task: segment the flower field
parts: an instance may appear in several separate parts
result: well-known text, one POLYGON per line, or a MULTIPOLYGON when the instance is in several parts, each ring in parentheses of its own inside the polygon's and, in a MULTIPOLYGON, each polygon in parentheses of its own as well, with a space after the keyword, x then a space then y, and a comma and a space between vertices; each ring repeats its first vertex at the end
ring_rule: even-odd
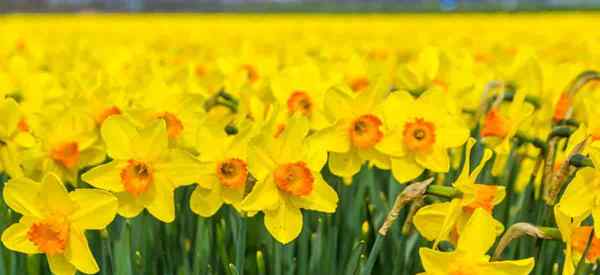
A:
POLYGON ((105 15, 91 13, 75 15, 0 15, 0 265, 0 275, 147 274, 173 275, 358 274, 499 275, 600 274, 600 87, 600 13, 401 15, 190 15, 105 15))

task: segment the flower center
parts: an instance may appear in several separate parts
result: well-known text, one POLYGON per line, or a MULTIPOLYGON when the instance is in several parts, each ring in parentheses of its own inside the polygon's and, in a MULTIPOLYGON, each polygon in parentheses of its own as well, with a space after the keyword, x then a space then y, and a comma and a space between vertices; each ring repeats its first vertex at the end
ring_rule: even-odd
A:
POLYGON ((145 163, 139 161, 133 160, 129 160, 127 166, 120 172, 121 181, 126 191, 135 197, 136 197, 145 192, 146 192, 153 181, 153 172, 150 166, 145 163))
POLYGON ((481 132, 482 137, 495 136, 495 137, 504 138, 508 134, 509 128, 509 121, 502 116, 498 109, 494 108, 487 113, 484 120, 483 128, 481 132))
POLYGON ((207 74, 207 70, 206 69, 203 65, 199 64, 195 67, 195 74, 198 78, 202 78, 203 77, 207 74))
POLYGON ((555 107, 553 117, 554 122, 558 122, 565 119, 572 105, 572 97, 567 94, 568 93, 563 93, 559 99, 555 107))
POLYGON ((290 194, 297 196, 305 196, 310 194, 313 190, 314 178, 310 170, 306 166, 305 162, 297 162, 280 165, 274 173, 275 181, 279 189, 290 194))
POLYGON ((172 113, 168 112, 158 113, 157 117, 165 120, 167 128, 167 131, 169 138, 174 139, 180 136, 184 128, 183 123, 172 113))
POLYGON ((367 149, 372 147, 379 142, 380 142, 383 137, 383 133, 381 132, 380 127, 382 123, 379 118, 371 114, 366 114, 368 115, 363 115, 357 118, 352 122, 349 130, 350 138, 352 143, 355 147, 363 149, 367 149))
POLYGON ((30 129, 28 124, 25 118, 24 117, 20 119, 17 126, 18 130, 22 132, 28 132, 30 129))
POLYGON ((287 101, 288 111, 290 115, 296 112, 300 112, 307 117, 311 115, 313 109, 313 105, 312 101, 310 97, 306 92, 302 91, 294 91, 287 101))
POLYGON ((431 84, 440 88, 445 92, 448 92, 449 88, 448 83, 441 79, 437 78, 433 80, 432 80, 431 84))
POLYGON ((117 115, 122 113, 121 112, 119 108, 115 106, 112 106, 105 109, 97 115, 95 119, 97 124, 100 125, 109 117, 113 115, 117 115))
POLYGON ((254 66, 249 64, 244 64, 240 67, 242 67, 242 69, 246 71, 247 77, 251 84, 255 82, 259 79, 259 75, 258 72, 254 66))
POLYGON ((421 118, 417 118, 414 122, 408 122, 405 124, 403 133, 404 139, 404 143, 409 150, 416 152, 427 152, 431 150, 433 145, 435 142, 435 128, 432 123, 428 122, 421 118))
POLYGON ((369 87, 370 83, 367 77, 358 77, 353 79, 350 82, 350 87, 352 90, 353 91, 357 93, 367 89, 369 87))
POLYGON ((496 196, 497 192, 497 187, 492 185, 478 185, 475 192, 475 196, 474 201, 469 204, 464 206, 463 210, 469 213, 473 213, 478 207, 484 210, 489 213, 491 213, 493 209, 493 202, 496 196))
POLYGON ((27 239, 34 243, 40 251, 50 256, 63 253, 65 250, 69 234, 69 225, 64 217, 53 217, 42 221, 38 222, 32 224, 27 233, 27 239))
POLYGON ((248 175, 248 171, 246 162, 236 158, 230 159, 217 163, 217 176, 223 186, 230 188, 238 188, 244 186, 247 180, 248 175))
MULTIPOLYGON (((583 254, 590 236, 592 233, 592 227, 588 226, 583 226, 574 229, 571 236, 571 244, 574 250, 579 253, 583 254)), ((600 239, 593 237, 586 259, 591 262, 595 262, 600 256, 600 239)))
POLYGON ((55 147, 50 153, 50 157, 56 162, 67 168, 74 168, 78 164, 80 157, 80 153, 77 142, 70 142, 68 143, 64 143, 55 147))

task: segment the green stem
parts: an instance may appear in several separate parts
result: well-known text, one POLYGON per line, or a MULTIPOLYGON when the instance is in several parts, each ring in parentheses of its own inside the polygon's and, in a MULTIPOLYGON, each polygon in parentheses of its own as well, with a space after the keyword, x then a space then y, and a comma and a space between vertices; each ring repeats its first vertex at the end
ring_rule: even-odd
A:
POLYGON ((457 198, 462 196, 462 193, 457 189, 453 187, 448 186, 436 185, 428 185, 426 193, 428 194, 440 196, 448 198, 457 198))
POLYGON ((361 275, 370 275, 373 268, 378 255, 381 250, 383 246, 383 243, 385 236, 378 233, 374 244, 369 254, 368 259, 366 264, 361 272, 361 275))
POLYGON ((538 227, 539 230, 543 232, 544 236, 545 236, 553 240, 562 240, 562 237, 560 232, 558 228, 550 227, 538 227))
POLYGON ((244 265, 246 245, 247 229, 247 222, 244 217, 240 215, 238 222, 238 227, 237 234, 238 232, 236 247, 236 252, 235 265, 237 269, 239 275, 244 275, 244 265))

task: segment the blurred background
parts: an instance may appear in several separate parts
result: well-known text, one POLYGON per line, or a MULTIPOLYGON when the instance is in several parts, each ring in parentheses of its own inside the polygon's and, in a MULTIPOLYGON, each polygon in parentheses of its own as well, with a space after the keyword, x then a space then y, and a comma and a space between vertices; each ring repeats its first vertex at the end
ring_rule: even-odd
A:
POLYGON ((345 13, 350 12, 438 12, 525 11, 581 10, 600 10, 600 0, 0 0, 0 13, 25 12, 326 12, 330 13, 341 12, 345 13))

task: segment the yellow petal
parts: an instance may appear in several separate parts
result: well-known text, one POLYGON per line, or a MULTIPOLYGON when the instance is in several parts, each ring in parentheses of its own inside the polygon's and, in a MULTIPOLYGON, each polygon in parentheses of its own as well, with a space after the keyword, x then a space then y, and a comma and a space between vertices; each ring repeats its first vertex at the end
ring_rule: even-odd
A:
POLYGON ((75 268, 84 273, 90 274, 94 274, 98 272, 99 268, 97 263, 88 245, 87 240, 85 236, 82 232, 75 230, 71 230, 69 237, 68 244, 64 256, 68 262, 72 264, 75 268))
POLYGON ((155 194, 153 199, 146 205, 146 209, 155 217, 161 221, 168 223, 172 222, 175 218, 174 193, 174 187, 165 179, 159 177, 155 179, 153 185, 155 190, 155 194))
POLYGON ((91 169, 85 173, 81 176, 82 180, 95 187, 107 190, 114 192, 123 192, 124 187, 121 181, 121 173, 127 164, 126 162, 120 161, 111 161, 109 163, 97 166, 91 169))
POLYGON ((171 151, 169 154, 169 158, 154 165, 155 172, 163 175, 176 187, 194 183, 199 179, 203 171, 209 170, 203 167, 207 165, 202 163, 190 154, 182 150, 177 149, 171 151))
POLYGON ((363 160, 367 160, 370 164, 374 165, 379 168, 385 170, 389 170, 391 165, 390 158, 389 156, 376 150, 371 148, 371 149, 362 150, 358 150, 358 154, 362 161, 363 160))
POLYGON ((229 188, 223 187, 222 190, 222 194, 223 200, 225 203, 232 204, 240 204, 244 197, 245 191, 245 185, 244 187, 234 188, 229 188))
POLYGON ((248 149, 248 166, 249 170, 253 176, 260 180, 266 178, 275 168, 277 164, 275 162, 270 156, 269 152, 263 147, 256 144, 251 144, 248 149))
POLYGON ((115 216, 118 208, 118 200, 114 195, 106 191, 95 189, 78 189, 68 194, 72 200, 77 206, 76 210, 70 217, 72 224, 77 228, 83 230, 91 229, 92 230, 99 230, 104 228, 111 223, 115 216))
POLYGON ((528 258, 523 260, 501 261, 491 262, 483 264, 479 266, 481 274, 498 275, 528 275, 533 270, 534 264, 534 258, 528 258))
POLYGON ((80 157, 80 162, 82 166, 90 166, 99 164, 103 162, 106 158, 105 150, 100 146, 90 146, 85 150, 81 152, 80 157))
POLYGON ((17 145, 21 147, 28 148, 33 147, 36 143, 36 141, 34 137, 28 132, 19 132, 14 136, 14 141, 17 145))
POLYGON ((132 218, 140 214, 143 210, 145 206, 141 200, 134 197, 128 192, 121 192, 114 195, 117 197, 119 203, 118 210, 118 214, 126 218, 132 218))
POLYGON ((46 210, 52 213, 59 213, 68 214, 72 213, 75 209, 74 205, 68 194, 67 190, 60 179, 54 174, 49 173, 44 176, 42 180, 40 194, 42 201, 45 201, 46 210))
POLYGON ((403 142, 403 135, 402 131, 398 130, 392 132, 386 133, 381 141, 377 144, 375 146, 376 149, 393 157, 402 157, 406 155, 405 146, 403 142))
POLYGON ((264 180, 257 182, 250 193, 246 197, 242 202, 241 206, 244 211, 261 211, 267 209, 271 209, 275 207, 279 204, 280 200, 280 196, 279 191, 271 175, 264 180))
POLYGON ((452 264, 457 258, 457 252, 444 252, 436 251, 432 249, 428 248, 420 248, 419 253, 423 267, 428 274, 447 274, 452 264))
POLYGON ((369 89, 360 93, 353 101, 353 111, 360 114, 373 112, 377 108, 381 105, 389 93, 389 82, 386 76, 381 75, 376 78, 374 85, 369 85, 369 89))
POLYGON ((279 207, 274 210, 268 210, 263 212, 265 213, 264 222, 266 227, 269 232, 275 239, 283 244, 287 244, 296 238, 301 233, 303 222, 303 218, 300 209, 294 207, 288 202, 283 201, 279 205, 279 207))
POLYGON ((23 172, 21 166, 21 162, 19 153, 17 147, 11 142, 4 144, 5 145, 0 144, 0 167, 0 171, 4 170, 9 176, 14 177, 23 177, 23 172))
POLYGON ((304 142, 309 130, 309 123, 308 119, 304 116, 300 115, 295 115, 291 118, 290 118, 284 131, 280 139, 282 140, 280 152, 277 156, 278 160, 284 163, 296 161, 303 156, 297 152, 302 152, 302 148, 304 147, 304 142))
POLYGON ((28 239, 27 234, 30 228, 30 224, 20 223, 16 223, 5 229, 2 235, 1 240, 5 247, 11 250, 27 254, 36 254, 40 252, 35 244, 28 239))
POLYGON ((434 148, 431 152, 425 153, 420 153, 416 155, 416 160, 419 164, 428 169, 434 172, 444 173, 448 171, 450 163, 449 160, 448 153, 446 149, 438 148, 434 148))
MULTIPOLYGON (((438 238, 440 235, 445 218, 450 210, 450 202, 443 202, 441 203, 436 203, 429 205, 423 207, 418 210, 413 218, 413 222, 416 228, 421 235, 428 240, 432 241, 438 238)), ((444 238, 439 240, 445 240, 444 238)))
POLYGON ((351 116, 353 114, 353 110, 351 108, 351 104, 352 100, 350 96, 338 89, 329 89, 326 93, 324 97, 324 108, 326 113, 334 122, 339 119, 351 116))
POLYGON ((122 116, 118 115, 113 115, 105 120, 101 127, 101 134, 106 146, 107 153, 111 158, 123 160, 132 158, 133 154, 133 148, 135 141, 139 139, 139 135, 134 125, 122 116))
POLYGON ((5 185, 3 192, 3 198, 7 205, 16 212, 26 216, 38 217, 42 217, 43 210, 41 205, 37 200, 37 195, 41 189, 41 184, 33 181, 27 178, 22 177, 9 180, 5 185))
POLYGON ((347 129, 348 124, 344 123, 340 123, 336 125, 322 129, 311 135, 311 139, 313 143, 313 146, 320 146, 325 150, 334 152, 343 153, 350 151, 350 140, 347 129))
POLYGON ((477 255, 484 255, 490 247, 494 244, 496 237, 496 229, 494 220, 490 215, 480 208, 477 208, 461 232, 460 235, 457 246, 457 250, 463 251, 477 255))
POLYGON ((392 174, 397 181, 401 183, 405 183, 416 178, 424 171, 423 167, 422 167, 409 157, 404 158, 391 158, 391 168, 392 174))
POLYGON ((322 179, 320 175, 316 175, 315 178, 313 189, 309 195, 305 196, 295 197, 297 196, 290 196, 289 200, 295 207, 300 208, 324 212, 329 213, 334 213, 337 207, 338 200, 338 196, 334 189, 327 183, 322 179))
POLYGON ((579 170, 573 180, 569 184, 566 189, 558 204, 561 211, 571 217, 576 217, 581 216, 590 211, 593 204, 596 192, 592 187, 593 187, 588 180, 590 177, 594 177, 596 174, 595 168, 584 168, 579 170))
POLYGON ((328 166, 332 173, 338 176, 343 177, 351 177, 357 173, 362 165, 362 160, 356 151, 353 150, 347 153, 339 153, 331 152, 329 155, 328 166))
POLYGON ((140 130, 139 133, 140 138, 136 142, 134 145, 135 151, 135 155, 140 159, 149 161, 156 160, 168 152, 168 137, 166 125, 165 120, 161 119, 158 119, 148 127, 140 130))
POLYGON ((3 117, 0 121, 0 140, 3 140, 11 136, 12 132, 16 129, 20 119, 21 119, 21 115, 18 104, 14 99, 10 98, 2 98, 0 101, 0 117, 3 117))
POLYGON ((55 275, 74 275, 76 272, 76 268, 72 264, 68 262, 65 256, 61 254, 56 255, 52 256, 47 256, 50 269, 51 272, 55 275))
POLYGON ((449 127, 441 127, 436 129, 436 137, 440 137, 436 141, 437 144, 443 148, 453 148, 461 146, 466 142, 469 137, 469 131, 465 126, 454 124, 449 127))
POLYGON ((199 186, 198 185, 193 192, 190 199, 190 206, 192 211, 197 214, 203 217, 210 217, 216 213, 221 207, 223 203, 222 195, 221 191, 222 187, 218 186, 211 189, 205 189, 199 186))

